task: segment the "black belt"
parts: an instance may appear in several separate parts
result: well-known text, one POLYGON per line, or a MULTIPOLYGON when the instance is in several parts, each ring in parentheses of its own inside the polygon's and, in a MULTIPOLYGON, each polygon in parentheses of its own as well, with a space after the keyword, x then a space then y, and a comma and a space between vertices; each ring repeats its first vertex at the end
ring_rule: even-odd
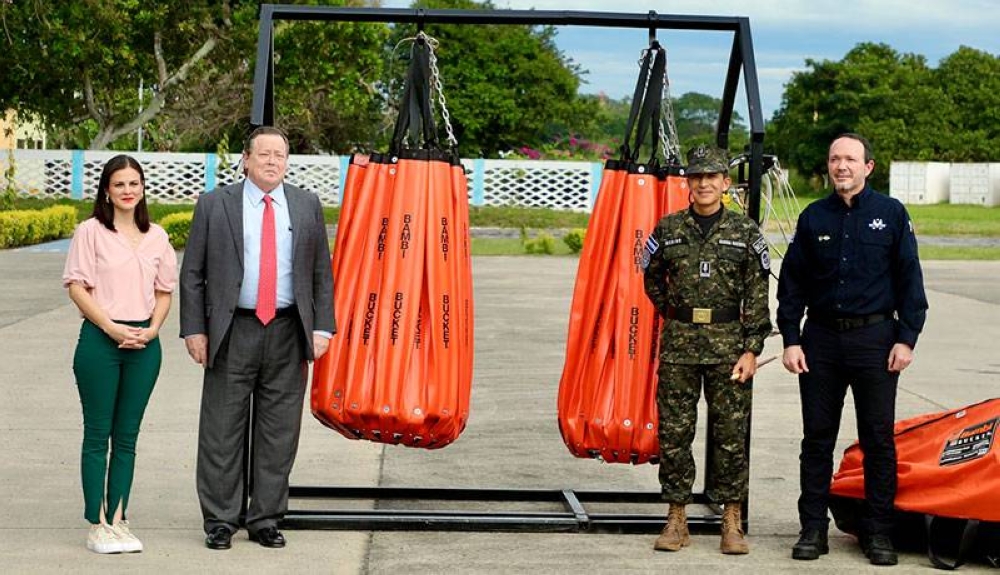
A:
POLYGON ((841 316, 843 317, 808 314, 808 320, 819 325, 835 331, 847 331, 887 321, 893 319, 893 316, 888 314, 871 314, 859 316, 841 316))
POLYGON ((724 308, 720 309, 676 307, 669 306, 665 317, 687 323, 700 324, 707 324, 724 323, 738 321, 741 316, 740 308, 724 308))
MULTIPOLYGON (((277 309, 275 313, 275 317, 292 317, 297 315, 296 306, 292 305, 284 308, 277 309)), ((237 307, 235 311, 235 315, 240 316, 249 316, 256 317, 256 309, 242 308, 237 307)))

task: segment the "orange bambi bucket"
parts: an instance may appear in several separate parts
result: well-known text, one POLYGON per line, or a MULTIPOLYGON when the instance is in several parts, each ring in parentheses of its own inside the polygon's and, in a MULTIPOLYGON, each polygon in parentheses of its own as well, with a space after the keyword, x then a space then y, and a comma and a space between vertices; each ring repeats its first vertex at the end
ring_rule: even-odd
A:
POLYGON ((319 421, 349 438, 436 449, 452 443, 465 428, 468 417, 472 376, 473 316, 468 196, 465 173, 453 152, 439 147, 430 107, 430 47, 417 36, 403 100, 408 104, 398 118, 391 154, 375 154, 366 162, 352 161, 345 181, 344 202, 332 260, 335 290, 335 312, 341 326, 327 354, 315 363, 310 410, 319 421), (414 147, 422 135, 424 148, 414 147), (411 147, 403 145, 409 131, 411 147))

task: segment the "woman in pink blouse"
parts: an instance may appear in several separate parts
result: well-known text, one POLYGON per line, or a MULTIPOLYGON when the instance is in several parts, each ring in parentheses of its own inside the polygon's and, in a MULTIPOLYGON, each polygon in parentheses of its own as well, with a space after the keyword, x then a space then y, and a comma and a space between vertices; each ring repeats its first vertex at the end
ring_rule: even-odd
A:
POLYGON ((86 520, 91 524, 86 547, 97 553, 141 552, 143 545, 131 532, 126 516, 134 469, 136 441, 141 421, 159 373, 162 355, 158 333, 168 313, 177 275, 176 255, 163 228, 150 222, 144 191, 144 173, 139 163, 127 155, 117 155, 104 165, 91 218, 81 223, 73 236, 62 280, 84 318, 74 358, 73 367, 82 407, 84 426, 81 465, 86 520))

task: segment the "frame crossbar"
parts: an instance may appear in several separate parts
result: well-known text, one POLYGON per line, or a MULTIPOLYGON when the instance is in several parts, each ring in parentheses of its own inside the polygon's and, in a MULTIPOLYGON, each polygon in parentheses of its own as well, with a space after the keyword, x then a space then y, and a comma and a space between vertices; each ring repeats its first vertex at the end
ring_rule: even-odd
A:
MULTIPOLYGON (((303 503, 310 501, 355 501, 353 506, 337 509, 291 509, 282 520, 279 526, 289 529, 362 530, 404 530, 541 532, 640 533, 655 533, 663 528, 666 508, 658 492, 595 491, 564 489, 472 489, 450 488, 291 486, 289 500, 303 503), (620 506, 654 508, 648 511, 621 511, 620 506), (450 502, 447 506, 427 507, 428 502, 450 502), (617 507, 617 510, 599 510, 594 507, 617 507)), ((720 510, 700 494, 696 494, 694 504, 703 504, 710 513, 688 515, 689 526, 696 531, 718 531, 720 510)))

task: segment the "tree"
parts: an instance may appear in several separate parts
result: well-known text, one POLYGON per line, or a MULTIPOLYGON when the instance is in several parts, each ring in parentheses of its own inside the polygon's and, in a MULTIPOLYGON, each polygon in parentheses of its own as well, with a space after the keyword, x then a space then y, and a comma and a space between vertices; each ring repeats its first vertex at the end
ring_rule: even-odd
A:
POLYGON ((944 136, 948 145, 942 149, 940 159, 950 161, 984 162, 997 160, 1000 156, 1000 57, 962 45, 958 50, 941 61, 935 73, 936 79, 953 107, 955 125, 944 136))
MULTIPOLYGON (((716 129, 723 100, 705 94, 694 92, 688 92, 672 100, 677 130, 682 150, 702 144, 716 144, 716 129)), ((734 111, 730 122, 729 143, 729 150, 734 153, 741 153, 744 147, 749 141, 749 131, 743 119, 738 112, 734 111)))
POLYGON ((0 108, 14 108, 23 114, 41 118, 48 127, 72 132, 87 139, 89 148, 105 148, 118 136, 132 132, 161 112, 199 64, 223 41, 231 25, 233 0, 146 3, 133 0, 112 0, 81 2, 60 2, 40 0, 0 3, 0 22, 3 32, 0 66, 5 72, 4 82, 0 83, 0 108), (156 87, 153 94, 140 113, 138 89, 141 80, 156 87))
MULTIPOLYGON (((275 88, 275 122, 288 132, 292 150, 299 153, 347 153, 370 146, 378 135, 385 99, 376 86, 382 75, 389 27, 381 23, 281 21, 274 28, 275 88)), ((241 142, 249 124, 257 38, 257 14, 255 9, 234 15, 233 31, 227 43, 219 47, 212 65, 180 91, 176 105, 151 128, 171 148, 213 149, 223 133, 233 142, 241 142)), ((358 0, 305 0, 297 3, 359 7, 376 5, 377 2, 358 0)))
MULTIPOLYGON (((705 143, 714 145, 716 141, 716 128, 722 103, 721 99, 697 92, 688 92, 679 97, 671 98, 679 146, 682 154, 689 148, 705 143)), ((584 96, 583 99, 597 99, 597 113, 593 116, 591 128, 579 133, 593 141, 603 143, 616 150, 619 146, 624 133, 631 103, 630 96, 615 101, 602 96, 584 96)), ((731 123, 729 149, 734 154, 741 153, 744 147, 749 141, 749 131, 741 116, 734 111, 731 123)))
MULTIPOLYGON (((527 146, 536 146, 566 127, 580 129, 588 124, 596 107, 578 96, 581 71, 555 47, 555 28, 511 25, 478 25, 474 27, 451 25, 427 25, 426 32, 441 42, 436 52, 445 96, 462 156, 494 157, 500 152, 527 146)), ((436 9, 494 9, 493 3, 468 0, 418 0, 413 7, 436 9)), ((399 26, 393 41, 413 35, 413 30, 399 26)), ((396 65, 395 74, 401 78, 402 71, 396 65)), ((389 92, 396 95, 398 87, 390 87, 389 92)))
POLYGON ((859 132, 873 143, 876 167, 870 181, 878 189, 887 190, 890 163, 894 160, 970 160, 995 158, 998 150, 996 134, 1000 133, 1000 93, 1000 65, 995 57, 965 47, 945 59, 937 71, 927 66, 925 57, 914 54, 900 54, 885 44, 863 43, 856 46, 839 62, 806 60, 807 70, 795 74, 787 87, 780 107, 768 128, 767 142, 773 146, 783 162, 808 175, 825 175, 828 144, 834 137, 843 132, 859 132))
MULTIPOLYGON (((257 36, 258 2, 239 0, 141 3, 135 0, 93 0, 85 2, 27 0, 0 4, 3 32, 0 67, 7 72, 0 88, 0 109, 10 107, 25 115, 41 118, 49 129, 62 134, 62 143, 93 148, 132 147, 132 140, 114 141, 145 126, 155 149, 213 149, 223 133, 236 142, 242 141, 249 119, 257 36), (139 81, 154 89, 140 103, 139 81)), ((381 72, 382 53, 388 28, 385 24, 310 22, 279 22, 275 28, 275 55, 276 122, 289 131, 294 151, 350 151, 369 139, 379 123, 382 102, 373 88, 381 72)), ((374 0, 301 0, 296 3, 359 6, 378 5, 374 0)))

